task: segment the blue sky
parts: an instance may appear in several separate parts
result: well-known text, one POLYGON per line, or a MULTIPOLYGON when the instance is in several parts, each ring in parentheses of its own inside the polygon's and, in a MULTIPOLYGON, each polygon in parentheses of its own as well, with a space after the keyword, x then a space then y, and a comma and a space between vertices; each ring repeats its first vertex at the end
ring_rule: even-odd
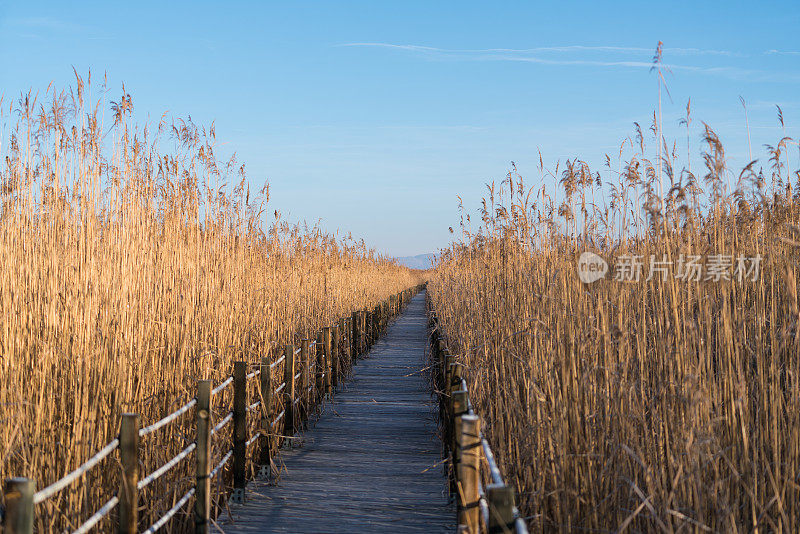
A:
MULTIPOLYGON (((683 136, 676 123, 691 96, 694 118, 693 157, 699 165, 700 121, 706 121, 720 133, 733 168, 747 163, 747 138, 739 95, 747 99, 754 153, 762 158, 761 144, 780 140, 775 104, 782 105, 788 135, 800 136, 800 3, 715 3, 473 2, 130 2, 124 3, 0 2, 0 92, 10 98, 31 87, 43 91, 51 81, 62 87, 73 81, 72 69, 108 74, 112 97, 118 96, 123 81, 139 116, 157 119, 167 110, 205 124, 216 121, 217 137, 246 164, 250 183, 258 188, 268 179, 271 189, 270 207, 289 217, 352 233, 379 250, 396 256, 432 252, 450 242, 449 226, 458 224, 457 194, 469 208, 477 208, 488 181, 502 179, 513 160, 532 185, 538 180, 538 148, 548 166, 578 155, 599 168, 605 153, 615 151, 624 136, 631 134, 634 120, 646 126, 657 103, 656 78, 647 68, 658 40, 665 42, 664 61, 673 67, 667 81, 673 100, 663 99, 666 137, 683 136)), ((796 148, 791 166, 799 166, 796 148)))

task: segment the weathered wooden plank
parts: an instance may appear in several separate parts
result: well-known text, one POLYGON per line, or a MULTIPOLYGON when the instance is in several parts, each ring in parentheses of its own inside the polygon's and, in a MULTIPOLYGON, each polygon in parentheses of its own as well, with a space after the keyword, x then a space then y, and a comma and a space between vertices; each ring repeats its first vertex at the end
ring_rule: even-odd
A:
POLYGON ((426 320, 423 295, 418 295, 353 371, 351 378, 341 385, 312 428, 291 448, 284 448, 274 460, 282 471, 274 480, 258 479, 249 484, 246 504, 231 506, 230 513, 218 519, 219 529, 227 533, 282 532, 453 532, 456 526, 455 511, 448 502, 446 483, 441 465, 441 447, 436 434, 436 407, 421 369, 425 367, 426 320))

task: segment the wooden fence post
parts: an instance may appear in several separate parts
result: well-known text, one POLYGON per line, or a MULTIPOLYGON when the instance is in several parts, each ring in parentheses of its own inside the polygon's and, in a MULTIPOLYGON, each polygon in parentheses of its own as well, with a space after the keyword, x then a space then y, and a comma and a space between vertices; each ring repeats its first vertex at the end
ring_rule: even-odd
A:
POLYGON ((238 503, 243 503, 245 498, 246 478, 246 451, 247 429, 247 404, 246 385, 247 364, 243 361, 234 361, 233 378, 234 397, 233 402, 233 491, 231 495, 231 502, 238 503))
POLYGON ((460 525, 466 525, 470 533, 480 534, 479 521, 479 477, 481 444, 480 439, 480 418, 473 415, 462 415, 458 439, 461 456, 458 466, 458 479, 460 486, 459 497, 459 508, 458 521, 460 525))
POLYGON ((321 330, 317 335, 315 348, 316 350, 316 380, 315 397, 319 403, 321 401, 324 393, 324 379, 325 363, 324 358, 323 335, 321 330))
POLYGON ((372 310, 372 340, 373 346, 377 342, 378 336, 380 318, 379 313, 379 307, 377 304, 372 310))
POLYGON ((291 438, 294 434, 296 430, 295 425, 295 412, 294 408, 295 390, 295 383, 294 379, 295 371, 294 345, 286 345, 285 349, 284 376, 285 383, 284 394, 284 437, 291 438))
POLYGON ((340 318, 339 323, 339 336, 340 358, 339 369, 340 373, 339 380, 342 380, 345 375, 347 374, 349 366, 349 344, 348 340, 349 336, 348 334, 349 330, 347 322, 347 318, 340 318))
POLYGON ((339 346, 340 348, 340 330, 338 324, 334 324, 331 328, 331 370, 332 368, 331 377, 331 382, 332 390, 335 391, 338 386, 339 381, 340 361, 339 346))
POLYGON ((211 502, 210 479, 211 442, 211 421, 210 402, 211 380, 200 380, 197 387, 196 432, 196 478, 194 512, 195 534, 207 534, 210 517, 211 502))
POLYGON ((308 419, 311 409, 311 404, 310 395, 308 388, 311 384, 311 367, 310 344, 310 340, 304 338, 301 342, 300 364, 302 372, 297 398, 301 399, 300 404, 300 413, 299 420, 303 423, 308 419))
POLYGON ((450 366, 450 391, 454 390, 461 389, 461 380, 463 376, 463 371, 464 367, 462 363, 455 362, 455 358, 453 363, 450 366))
POLYGON ((35 480, 20 477, 6 478, 4 488, 5 514, 3 522, 4 534, 33 534, 34 512, 33 496, 35 492, 35 480))
POLYGON ((367 342, 366 335, 367 337, 366 326, 366 311, 363 310, 359 312, 359 352, 362 356, 367 349, 367 342))
POLYGON ((323 327, 323 343, 325 358, 325 367, 324 390, 326 394, 330 394, 332 390, 331 389, 332 378, 331 376, 332 372, 331 357, 331 327, 323 327))
POLYGON ((376 341, 376 330, 377 318, 376 307, 373 307, 370 311, 370 321, 369 328, 371 343, 369 344, 374 345, 376 341))
POLYGON ((486 488, 486 493, 489 511, 489 517, 488 534, 502 534, 510 532, 514 532, 514 515, 513 511, 515 504, 514 490, 509 485, 503 484, 489 484, 486 488))
POLYGON ((139 467, 139 414, 126 413, 122 415, 120 435, 120 457, 122 469, 121 486, 119 492, 119 503, 118 534, 133 534, 137 533, 138 517, 138 495, 139 467))
POLYGON ((265 476, 269 474, 271 465, 272 441, 271 437, 273 432, 271 426, 272 421, 271 418, 273 402, 272 374, 270 365, 267 357, 262 357, 260 367, 261 372, 260 375, 261 411, 261 416, 260 425, 261 433, 259 438, 260 454, 259 463, 260 465, 259 476, 265 476))
POLYGON ((449 396, 452 390, 451 386, 452 380, 452 367, 455 361, 455 355, 446 354, 445 359, 445 367, 444 371, 445 385, 445 393, 449 396))
POLYGON ((352 312, 350 317, 349 328, 350 361, 350 365, 352 366, 356 364, 358 353, 358 348, 357 343, 358 335, 357 312, 352 312))
POLYGON ((361 310, 359 319, 360 321, 359 327, 360 341, 359 339, 360 347, 360 351, 362 355, 369 350, 369 333, 368 312, 365 310, 361 310))
POLYGON ((462 416, 467 414, 468 399, 466 390, 457 389, 453 391, 451 397, 451 409, 452 416, 449 439, 450 438, 449 446, 453 456, 453 465, 457 472, 458 467, 460 460, 460 451, 457 445, 456 438, 461 426, 462 416))
POLYGON ((374 342, 374 308, 371 310, 367 310, 365 313, 365 330, 367 338, 367 346, 370 350, 374 342))

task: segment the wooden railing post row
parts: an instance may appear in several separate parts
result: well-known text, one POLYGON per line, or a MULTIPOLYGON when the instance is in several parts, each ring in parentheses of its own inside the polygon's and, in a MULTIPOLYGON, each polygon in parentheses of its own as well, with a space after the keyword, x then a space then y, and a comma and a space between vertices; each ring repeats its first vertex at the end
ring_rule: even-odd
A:
POLYGON ((350 341, 351 361, 351 365, 355 365, 357 358, 359 354, 359 348, 358 343, 359 335, 358 322, 359 312, 355 311, 351 313, 351 336, 350 341))
POLYGON ((366 310, 365 315, 365 329, 367 341, 367 350, 370 350, 374 342, 374 308, 370 310, 366 310))
POLYGON ((458 495, 458 489, 456 485, 458 472, 460 461, 460 450, 458 446, 457 437, 461 427, 462 416, 467 414, 467 391, 459 389, 452 391, 451 400, 451 414, 450 426, 448 434, 448 445, 451 453, 453 472, 453 478, 452 483, 455 494, 458 495))
POLYGON ((323 341, 323 334, 321 330, 317 335, 315 348, 316 350, 316 377, 315 398, 317 402, 321 402, 324 394, 324 379, 325 363, 323 341))
POLYGON ((378 335, 379 313, 377 305, 373 307, 371 314, 372 316, 371 326, 372 338, 372 342, 373 346, 377 341, 378 335))
POLYGON ((376 306, 372 308, 371 315, 371 336, 373 346, 377 342, 378 334, 378 324, 379 320, 378 311, 378 307, 376 306))
POLYGON ((330 354, 331 368, 331 387, 334 392, 338 386, 339 378, 339 368, 340 364, 339 347, 339 339, 340 333, 338 324, 334 324, 331 328, 331 350, 330 354))
POLYGON ((311 411, 311 401, 313 390, 309 393, 308 388, 312 385, 311 368, 311 362, 310 339, 302 339, 301 344, 300 363, 302 370, 300 389, 297 397, 301 399, 301 407, 300 420, 303 424, 307 420, 311 411))
POLYGON ((370 318, 369 311, 365 309, 362 312, 362 324, 361 326, 363 342, 362 348, 362 352, 365 353, 369 350, 370 346, 370 338, 371 334, 370 325, 370 318))
POLYGON ((259 439, 260 453, 259 464, 261 477, 269 474, 271 465, 272 443, 271 437, 273 433, 272 426, 272 417, 273 395, 272 376, 271 367, 266 356, 261 358, 259 382, 262 405, 261 406, 260 435, 259 439))
POLYGON ((363 355, 367 350, 367 311, 362 309, 359 313, 358 322, 358 350, 359 356, 363 355))
POLYGON ((33 496, 36 490, 35 480, 21 477, 13 477, 5 480, 4 487, 4 498, 5 514, 2 524, 4 534, 33 534, 34 512, 33 496))
POLYGON ((478 534, 480 530, 479 522, 480 516, 479 511, 479 478, 481 445, 480 438, 480 420, 477 416, 465 414, 461 416, 461 423, 457 437, 460 454, 460 461, 458 465, 457 476, 460 487, 458 492, 459 496, 458 519, 459 525, 467 525, 468 532, 478 534))
POLYGON ((349 345, 349 338, 348 334, 349 330, 346 317, 339 318, 339 362, 338 367, 340 372, 339 381, 345 376, 348 371, 349 363, 349 355, 348 351, 349 345))
POLYGON ((196 472, 194 512, 195 534, 208 534, 209 527, 211 503, 210 477, 211 445, 211 427, 210 395, 212 382, 208 380, 200 380, 197 385, 196 430, 196 451, 195 456, 196 472))
POLYGON ((295 391, 295 383, 294 379, 295 373, 294 345, 285 345, 284 378, 285 383, 284 394, 284 439, 291 438, 295 433, 295 411, 294 407, 295 391))
POLYGON ((133 534, 137 533, 138 517, 138 493, 139 471, 139 414, 126 413, 122 415, 120 434, 120 459, 122 470, 122 474, 119 493, 118 534, 133 534))
POLYGON ((435 387, 439 392, 443 391, 444 382, 443 375, 443 353, 441 349, 441 344, 439 338, 439 332, 435 327, 433 321, 431 321, 431 353, 433 369, 432 373, 435 387))
POLYGON ((332 375, 331 354, 331 327, 323 327, 323 345, 325 364, 324 390, 325 394, 330 395, 331 391, 332 375))
POLYGON ((247 363, 243 361, 235 361, 233 371, 233 429, 232 433, 233 457, 233 491, 231 495, 231 502, 238 503, 243 503, 245 498, 246 480, 246 451, 247 429, 247 394, 246 387, 247 363))

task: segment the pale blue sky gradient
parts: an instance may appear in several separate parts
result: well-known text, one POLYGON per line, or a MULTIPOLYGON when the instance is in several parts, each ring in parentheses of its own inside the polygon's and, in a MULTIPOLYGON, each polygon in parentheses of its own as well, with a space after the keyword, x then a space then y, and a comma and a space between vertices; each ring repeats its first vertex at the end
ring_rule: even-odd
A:
MULTIPOLYGON (((158 119, 166 110, 204 125, 216 120, 217 137, 245 163, 253 187, 271 182, 270 209, 279 209, 290 218, 351 232, 382 252, 401 256, 433 251, 449 242, 448 226, 458 224, 457 194, 469 208, 477 208, 486 182, 503 178, 513 159, 532 185, 538 180, 538 147, 550 168, 559 160, 578 155, 600 169, 605 152, 614 152, 624 136, 631 134, 633 120, 648 125, 657 101, 655 76, 647 69, 658 39, 665 42, 664 60, 673 70, 667 81, 674 101, 664 98, 665 135, 684 141, 676 123, 690 96, 695 120, 693 157, 699 165, 700 120, 719 131, 734 169, 747 162, 747 140, 739 94, 748 101, 754 153, 763 158, 762 143, 775 143, 783 136, 776 119, 775 103, 782 106, 789 135, 800 135, 800 8, 798 2, 659 3, 533 2, 258 2, 128 3, 0 2, 0 92, 10 99, 31 88, 43 91, 51 81, 62 87, 73 81, 72 66, 84 74, 90 67, 98 80, 107 71, 113 100, 125 82, 138 116, 158 119)), ((791 166, 796 170, 799 159, 795 149, 791 166)))

